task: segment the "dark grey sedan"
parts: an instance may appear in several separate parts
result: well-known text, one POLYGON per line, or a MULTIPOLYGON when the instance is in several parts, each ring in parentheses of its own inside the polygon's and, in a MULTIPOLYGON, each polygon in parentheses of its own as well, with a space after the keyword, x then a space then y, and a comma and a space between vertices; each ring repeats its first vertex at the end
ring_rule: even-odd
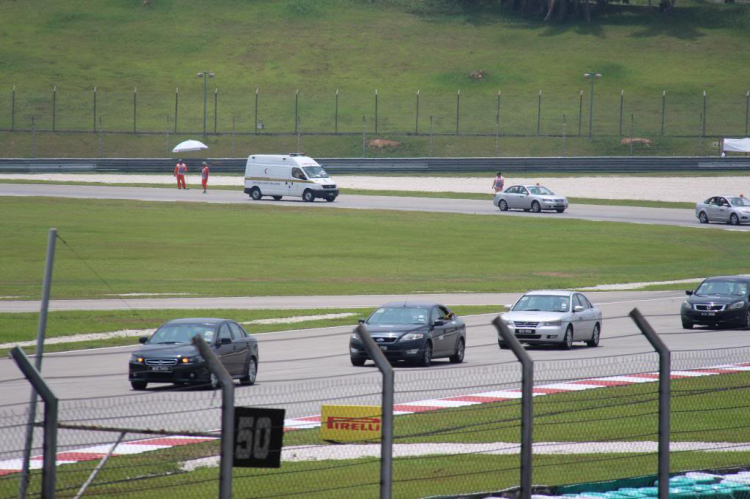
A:
POLYGON ((683 303, 681 309, 681 319, 683 328, 692 329, 694 325, 722 326, 750 328, 750 277, 740 276, 729 276, 727 277, 712 277, 703 281, 695 291, 690 290, 686 291, 688 298, 683 303))
POLYGON ((218 379, 210 371, 206 362, 191 343, 194 336, 200 335, 217 355, 231 376, 246 385, 254 384, 257 376, 259 356, 257 340, 234 321, 225 319, 207 318, 195 318, 173 320, 163 325, 150 337, 142 337, 139 342, 144 345, 132 354, 129 363, 129 380, 133 389, 142 391, 150 383, 201 384, 210 384, 213 389, 219 386, 218 379))
MULTIPOLYGON (((372 313, 368 319, 363 321, 371 335, 387 358, 391 361, 401 360, 425 367, 429 366, 434 358, 448 358, 453 363, 463 363, 466 343, 466 328, 464 322, 445 306, 439 304, 426 302, 397 302, 383 305, 372 313)), ((356 366, 362 366, 369 358, 360 339, 354 332, 350 339, 350 353, 351 363, 356 366)))

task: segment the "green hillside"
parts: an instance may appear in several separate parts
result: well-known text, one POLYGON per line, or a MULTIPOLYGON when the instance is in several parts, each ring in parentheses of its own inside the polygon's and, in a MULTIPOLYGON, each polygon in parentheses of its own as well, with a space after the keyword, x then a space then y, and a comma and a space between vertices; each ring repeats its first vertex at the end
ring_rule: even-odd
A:
POLYGON ((598 10, 590 24, 580 21, 544 23, 537 17, 525 18, 488 0, 471 9, 448 0, 252 0, 43 0, 3 1, 0 34, 0 120, 2 156, 121 156, 164 156, 167 147, 166 130, 175 138, 175 90, 179 87, 177 133, 203 132, 203 81, 196 72, 210 70, 217 75, 207 83, 207 130, 222 133, 211 140, 213 156, 244 155, 251 149, 285 150, 297 148, 296 136, 274 137, 275 133, 295 133, 295 108, 302 134, 339 132, 339 137, 302 135, 303 146, 310 155, 362 155, 363 115, 368 139, 383 138, 401 142, 399 147, 369 154, 414 156, 495 155, 630 154, 629 147, 620 145, 620 135, 652 139, 651 148, 636 147, 633 154, 710 154, 712 136, 745 134, 750 70, 745 56, 750 38, 750 4, 729 5, 703 1, 679 2, 669 17, 635 3, 598 10), (596 82, 592 142, 574 137, 589 133, 589 81, 582 77, 587 70, 603 74, 596 82), (88 135, 66 133, 92 130, 96 127, 106 133, 136 131, 139 135, 88 135), (57 133, 25 133, 8 133, 9 129, 32 129, 32 116, 37 130, 56 128, 57 133), (257 120, 265 126, 258 136, 241 135, 256 132, 256 88, 258 92, 257 120), (668 92, 662 137, 662 91, 668 92), (706 97, 705 139, 697 139, 703 132, 703 91, 706 97), (471 71, 483 71, 482 79, 470 78, 471 71), (436 138, 429 140, 431 115, 436 138), (499 91, 500 125, 496 126, 499 91))

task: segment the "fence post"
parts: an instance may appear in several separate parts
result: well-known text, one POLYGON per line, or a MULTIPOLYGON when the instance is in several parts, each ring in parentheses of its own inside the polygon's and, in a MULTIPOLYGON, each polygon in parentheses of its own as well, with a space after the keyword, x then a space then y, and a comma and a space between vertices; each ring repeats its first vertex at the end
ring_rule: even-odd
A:
POLYGON ((178 117, 178 101, 179 89, 180 88, 176 87, 175 96, 175 101, 174 122, 174 133, 176 134, 177 133, 178 123, 177 125, 178 117))
POLYGON ((339 89, 337 89, 335 95, 335 128, 334 130, 335 134, 338 134, 338 116, 339 96, 339 89))
POLYGON ((630 138, 629 149, 629 153, 632 157, 633 153, 633 147, 634 127, 634 114, 631 114, 631 121, 630 138))
POLYGON ((36 129, 35 124, 35 117, 33 116, 31 117, 32 125, 32 131, 31 152, 31 157, 35 159, 35 133, 36 129))
POLYGON ((133 134, 137 133, 137 87, 134 88, 133 99, 133 134))
POLYGON ((378 131, 378 92, 376 88, 375 90, 375 132, 377 135, 378 131))
POLYGON ((460 114, 460 88, 457 93, 456 117, 456 135, 459 135, 460 114))
POLYGON ((745 136, 749 135, 748 134, 748 126, 750 114, 750 89, 746 94, 746 109, 745 130, 745 136))
POLYGON ((416 111, 415 130, 415 134, 418 135, 419 133, 419 116, 420 94, 420 90, 418 90, 416 94, 416 111))
POLYGON ((235 116, 233 116, 232 119, 232 131, 231 152, 231 157, 234 157, 235 151, 235 116))
POLYGON ((540 134, 541 113, 542 99, 542 91, 540 88, 538 98, 538 108, 537 129, 537 136, 541 135, 540 134))
MULTIPOLYGON (((100 115, 99 120, 99 131, 98 135, 99 149, 99 158, 103 157, 103 133, 102 118, 100 115)), ((169 146, 167 146, 167 150, 169 151, 169 146)))
POLYGON ((380 499, 390 499, 392 495, 392 462, 393 440, 393 415, 394 393, 394 373, 393 368, 371 336, 364 324, 360 324, 354 331, 362 341, 368 355, 375 363, 382 375, 382 404, 381 408, 382 426, 381 453, 380 486, 380 499))
POLYGON ((512 351, 522 366, 521 395, 521 455, 520 490, 519 499, 531 499, 532 473, 533 413, 533 361, 512 332, 508 328, 498 315, 492 322, 505 343, 512 351))
POLYGON ((670 413, 671 359, 671 352, 638 309, 634 308, 629 315, 659 355, 659 428, 658 457, 658 499, 669 499, 669 483, 670 461, 669 447, 670 439, 670 413))
POLYGON ((362 157, 365 158, 366 156, 366 119, 364 115, 363 116, 363 150, 362 157))
POLYGON ((52 124, 52 128, 53 132, 56 131, 56 100, 57 90, 58 88, 56 84, 53 89, 53 109, 52 124))
POLYGON ((499 90, 497 96, 496 117, 496 122, 499 130, 500 116, 500 106, 501 94, 501 90, 499 90))
MULTIPOLYGON (((44 417, 43 467, 42 476, 42 485, 41 498, 46 499, 55 499, 56 472, 57 436, 58 412, 58 399, 44 380, 39 372, 31 363, 21 348, 16 346, 12 349, 10 353, 20 369, 32 385, 35 399, 38 392, 45 402, 44 417)), ((19 490, 19 497, 25 497, 26 487, 22 485, 22 490, 19 490)), ((33 419, 30 428, 33 432, 33 419)))
POLYGON ((701 137, 704 137, 706 133, 706 129, 707 109, 707 95, 705 89, 703 92, 703 105, 702 122, 701 137))
POLYGON ((662 101, 662 105, 661 126, 661 133, 662 137, 664 135, 665 125, 666 99, 666 90, 663 91, 662 101))
POLYGON ((200 354, 206 361, 211 372, 218 380, 221 386, 222 394, 222 413, 220 465, 220 482, 219 495, 220 499, 231 499, 232 495, 233 442, 234 438, 234 387, 233 380, 211 348, 200 335, 195 335, 192 340, 193 345, 197 348, 200 354))
POLYGON ((580 138, 581 133, 582 113, 583 94, 583 90, 580 90, 579 108, 578 123, 578 131, 577 136, 579 136, 580 138))
POLYGON ((217 132, 217 121, 218 101, 218 88, 215 88, 214 103, 214 134, 218 133, 217 132))
POLYGON ((255 105, 254 109, 255 123, 255 134, 258 134, 258 96, 259 90, 260 89, 256 88, 255 95, 255 105))
POLYGON ((432 157, 433 155, 433 117, 431 114, 430 119, 430 143, 429 156, 432 157))
MULTIPOLYGON (((566 156, 566 116, 567 115, 563 114, 563 156, 566 156)), ((621 130, 621 126, 620 124, 620 128, 621 130)))
POLYGON ((625 89, 621 90, 620 106, 619 119, 619 135, 621 138, 622 134, 622 124, 623 120, 624 104, 624 90, 625 89))
POLYGON ((93 131, 96 132, 97 130, 97 88, 95 85, 93 92, 93 131))
POLYGON ((298 98, 299 90, 297 89, 295 93, 295 131, 294 129, 295 135, 298 131, 298 125, 299 121, 298 110, 298 98))
MULTIPOLYGON (((12 99, 11 126, 11 130, 14 130, 15 126, 15 103, 16 85, 13 85, 12 94, 12 99)), ((747 129, 747 125, 746 123, 746 127, 747 129)))

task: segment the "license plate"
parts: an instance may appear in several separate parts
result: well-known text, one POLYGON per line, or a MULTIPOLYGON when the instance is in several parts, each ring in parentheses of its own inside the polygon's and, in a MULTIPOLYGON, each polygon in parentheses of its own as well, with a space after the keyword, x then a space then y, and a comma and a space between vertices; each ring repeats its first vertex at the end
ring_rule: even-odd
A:
POLYGON ((534 334, 536 330, 532 329, 516 329, 516 334, 534 334))
POLYGON ((716 314, 712 312, 704 312, 700 314, 703 316, 715 316, 716 314))
POLYGON ((384 351, 385 351, 389 348, 386 346, 380 346, 380 349, 384 351))
POLYGON ((152 366, 151 369, 151 371, 162 372, 172 372, 172 368, 169 366, 152 366))

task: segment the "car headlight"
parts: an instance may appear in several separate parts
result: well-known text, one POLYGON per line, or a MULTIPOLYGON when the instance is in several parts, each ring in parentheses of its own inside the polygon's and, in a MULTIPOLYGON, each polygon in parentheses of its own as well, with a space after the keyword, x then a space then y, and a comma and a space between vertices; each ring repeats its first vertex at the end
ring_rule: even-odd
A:
POLYGON ((203 362, 204 359, 199 355, 195 355, 197 356, 189 357, 183 357, 180 361, 181 363, 186 364, 195 364, 203 362))
POLYGON ((507 326, 515 326, 515 324, 513 320, 503 319, 503 323, 507 326))
POLYGON ((130 363, 141 364, 145 363, 144 362, 144 358, 141 356, 140 356, 133 354, 130 359, 130 363))
POLYGON ((409 333, 401 337, 399 341, 411 341, 421 339, 425 336, 421 333, 409 333))
POLYGON ((744 301, 740 301, 732 304, 728 307, 729 310, 733 310, 740 309, 744 307, 744 301))
POLYGON ((562 321, 546 321, 548 322, 543 322, 539 325, 542 326, 553 326, 558 327, 562 325, 562 321))
POLYGON ((682 307, 685 308, 691 308, 691 304, 686 300, 682 302, 682 307))
POLYGON ((352 333, 350 337, 351 339, 358 340, 359 338, 357 334, 358 333, 352 333))

